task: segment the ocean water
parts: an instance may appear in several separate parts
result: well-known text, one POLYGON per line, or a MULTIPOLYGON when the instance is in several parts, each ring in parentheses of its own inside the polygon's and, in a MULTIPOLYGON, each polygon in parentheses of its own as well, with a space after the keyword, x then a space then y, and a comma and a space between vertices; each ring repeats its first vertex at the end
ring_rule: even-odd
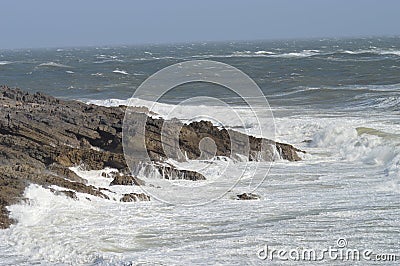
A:
MULTIPOLYGON (((277 141, 289 143, 307 152, 298 163, 278 159, 275 163, 235 161, 223 158, 215 158, 210 161, 171 162, 181 167, 202 170, 208 179, 215 181, 208 187, 222 190, 231 186, 230 172, 243 171, 245 176, 237 185, 217 200, 198 206, 171 205, 156 200, 136 203, 120 203, 119 199, 123 193, 140 192, 141 188, 117 186, 111 187, 110 197, 117 199, 109 201, 81 194, 79 202, 54 194, 43 188, 32 184, 24 193, 30 202, 9 207, 12 216, 19 220, 18 224, 0 232, 0 265, 80 265, 207 265, 211 264, 256 265, 295 265, 303 261, 271 259, 262 260, 258 257, 260 249, 267 245, 271 248, 290 250, 313 248, 317 250, 338 246, 337 239, 346 239, 348 249, 372 250, 374 254, 397 254, 397 262, 357 261, 341 261, 328 258, 321 262, 306 262, 310 264, 381 265, 396 265, 400 259, 400 57, 400 38, 374 38, 370 39, 337 39, 156 45, 128 47, 103 47, 0 51, 0 77, 1 83, 31 91, 41 91, 62 98, 109 106, 124 104, 143 81, 158 70, 175 63, 191 60, 207 59, 229 64, 243 71, 258 84, 268 101, 274 116, 277 141), (249 184, 253 178, 261 180, 265 174, 265 179, 255 192, 262 199, 254 201, 238 201, 233 199, 235 195, 249 191, 249 184), (214 166, 208 169, 205 164, 214 166)), ((181 102, 197 96, 206 96, 221 99, 238 113, 245 122, 244 131, 251 134, 257 132, 257 124, 251 118, 251 112, 240 97, 221 87, 208 84, 191 84, 178 87, 162 97, 161 102, 155 105, 155 110, 162 116, 181 102)), ((101 176, 101 171, 85 171, 77 166, 72 169, 96 186, 108 187, 110 180, 101 176)), ((179 119, 190 122, 203 103, 182 106, 176 113, 179 119)), ((231 110, 223 106, 215 106, 213 111, 226 114, 226 127, 238 128, 231 110)), ((195 196, 200 193, 183 181, 184 186, 172 196, 195 196)), ((152 102, 136 99, 138 105, 153 106, 152 102)), ((141 178, 151 178, 151 172, 141 171, 141 178)))

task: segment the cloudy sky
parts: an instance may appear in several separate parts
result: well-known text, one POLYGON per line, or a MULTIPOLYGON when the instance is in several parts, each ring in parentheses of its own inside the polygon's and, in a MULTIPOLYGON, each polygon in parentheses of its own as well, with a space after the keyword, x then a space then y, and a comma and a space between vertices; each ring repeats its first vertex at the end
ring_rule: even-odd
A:
POLYGON ((0 49, 38 47, 52 47, 160 43, 211 41, 238 40, 257 40, 298 38, 400 35, 400 1, 394 0, 244 0, 200 0, 144 0, 140 1, 128 0, 24 0, 1 0, 0 5, 1 14, 0 33, 0 49))

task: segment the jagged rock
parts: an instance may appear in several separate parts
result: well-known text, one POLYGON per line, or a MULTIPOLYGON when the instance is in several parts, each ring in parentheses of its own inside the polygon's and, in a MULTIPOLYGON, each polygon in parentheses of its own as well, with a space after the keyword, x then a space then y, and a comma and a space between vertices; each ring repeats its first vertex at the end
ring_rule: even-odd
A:
POLYGON ((124 194, 122 198, 119 200, 122 202, 128 202, 145 201, 150 201, 150 197, 147 195, 143 193, 131 193, 129 194, 124 194))
MULTIPOLYGON (((79 182, 70 181, 63 177, 61 177, 52 173, 44 171, 41 169, 35 168, 29 165, 17 165, 15 166, 0 166, 0 180, 4 180, 5 184, 12 181, 12 186, 7 186, 12 188, 15 187, 22 190, 17 192, 19 192, 19 196, 22 196, 24 190, 26 185, 33 183, 47 187, 48 186, 54 185, 72 190, 79 192, 84 193, 103 198, 108 199, 108 196, 102 193, 100 189, 93 186, 89 186, 79 182)), ((4 190, 2 187, 0 191, 4 190)))
POLYGON ((237 199, 240 200, 256 200, 260 199, 260 196, 257 195, 252 193, 245 193, 237 195, 237 199))
POLYGON ((116 171, 113 171, 108 173, 106 172, 102 172, 102 177, 109 178, 114 178, 120 174, 120 173, 116 171))
POLYGON ((45 172, 41 169, 37 169, 27 165, 17 165, 13 166, 7 165, 2 165, 0 168, 0 228, 6 228, 15 222, 8 217, 8 212, 5 206, 17 203, 17 202, 22 200, 24 191, 27 185, 33 183, 45 186, 55 185, 83 193, 89 194, 107 199, 109 197, 98 190, 98 189, 92 186, 87 186, 82 183, 70 181, 62 177, 45 172))
POLYGON ((14 204, 21 200, 26 186, 26 182, 24 182, 13 176, 5 177, 2 173, 1 165, 0 167, 0 228, 7 228, 16 221, 14 221, 8 217, 8 209, 7 211, 6 206, 14 204))
POLYGON ((282 158, 291 161, 300 161, 301 159, 297 153, 298 152, 300 152, 305 153, 305 152, 292 146, 292 145, 281 143, 276 143, 276 147, 279 153, 282 158))
POLYGON ((206 180, 206 178, 201 174, 194 171, 186 170, 181 169, 179 170, 170 166, 161 166, 157 168, 159 172, 162 177, 162 178, 172 180, 188 180, 193 181, 206 180))
POLYGON ((54 163, 47 167, 47 169, 54 173, 66 178, 71 181, 79 182, 84 184, 88 183, 86 182, 88 181, 80 177, 74 172, 68 168, 62 166, 54 163))
POLYGON ((177 120, 172 120, 167 123, 161 118, 146 117, 146 115, 141 113, 133 113, 129 118, 132 123, 126 127, 126 140, 125 146, 128 163, 130 163, 129 153, 137 156, 138 152, 145 149, 152 161, 162 161, 166 158, 170 158, 179 161, 184 161, 187 159, 203 159, 202 156, 208 157, 209 155, 214 156, 223 156, 235 158, 235 156, 240 155, 247 156, 249 161, 273 161, 278 156, 283 159, 291 161, 297 161, 301 159, 296 152, 305 152, 290 145, 269 140, 246 135, 232 130, 220 129, 208 121, 193 122, 189 124, 183 124, 177 120), (137 131, 138 128, 145 128, 145 136, 143 141, 142 132, 137 131), (204 139, 209 139, 200 151, 201 144, 204 144, 204 139), (163 132, 162 141, 160 132, 163 132))
POLYGON ((52 192, 56 195, 62 195, 70 198, 74 200, 79 200, 79 198, 77 196, 75 191, 65 190, 58 191, 58 190, 51 189, 52 192))
MULTIPOLYGON (((156 168, 163 178, 170 179, 205 180, 204 176, 194 171, 178 169, 172 165, 166 166, 162 164, 166 157, 176 158, 180 160, 200 158, 214 155, 227 156, 236 149, 244 153, 249 150, 249 160, 266 159, 273 159, 272 152, 268 150, 260 154, 260 147, 266 143, 279 153, 284 160, 299 160, 298 152, 302 152, 290 145, 247 136, 237 132, 220 129, 205 121, 197 122, 185 125, 177 121, 167 121, 172 127, 167 127, 166 144, 177 145, 184 154, 166 155, 160 142, 162 126, 166 121, 149 117, 145 108, 131 108, 137 115, 147 117, 145 138, 146 150, 150 156, 150 162, 124 156, 122 148, 122 125, 126 107, 105 107, 85 104, 77 101, 65 101, 40 93, 30 94, 18 89, 13 89, 0 85, 0 227, 4 228, 12 223, 5 207, 21 200, 25 187, 32 183, 47 187, 53 185, 65 188, 69 191, 84 193, 108 199, 101 189, 86 185, 86 181, 67 168, 79 165, 88 170, 101 170, 108 167, 117 169, 121 173, 129 173, 127 161, 129 158, 129 167, 148 164, 156 168), (248 147, 241 142, 230 144, 230 135, 249 139, 248 147), (206 143, 203 150, 199 150, 199 144, 205 137, 215 142, 215 147, 206 143), (174 136, 178 131, 178 142, 174 136), (214 148, 217 150, 212 154, 214 148)), ((140 184, 139 179, 129 179, 129 174, 124 174, 121 181, 116 179, 115 183, 140 184)), ((128 143, 128 152, 133 148, 130 144, 140 143, 142 137, 131 134, 128 143)))
POLYGON ((15 223, 15 221, 8 216, 9 212, 6 208, 7 207, 5 206, 10 204, 8 202, 4 202, 0 201, 0 229, 5 229, 9 227, 11 225, 15 223))
POLYGON ((110 183, 111 187, 113 185, 120 185, 133 186, 131 185, 141 186, 145 185, 145 182, 142 180, 136 177, 128 175, 117 175, 113 178, 115 179, 110 183))
POLYGON ((125 161, 123 153, 114 153, 106 151, 99 151, 91 149, 86 148, 78 149, 80 148, 61 147, 58 156, 54 159, 57 163, 65 167, 67 167, 84 164, 83 165, 86 170, 101 170, 107 167, 119 169, 124 169, 127 167, 125 161))

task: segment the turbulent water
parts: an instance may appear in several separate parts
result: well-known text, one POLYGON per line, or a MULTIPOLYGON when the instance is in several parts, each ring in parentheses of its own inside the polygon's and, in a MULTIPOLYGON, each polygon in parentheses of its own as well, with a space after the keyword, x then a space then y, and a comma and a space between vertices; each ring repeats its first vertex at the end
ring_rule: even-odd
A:
MULTIPOLYGON (((147 77, 166 66, 188 60, 208 59, 226 63, 238 68, 255 80, 267 98, 274 114, 276 126, 276 140, 292 144, 308 152, 300 162, 277 161, 272 164, 238 162, 232 163, 228 160, 214 160, 215 165, 226 170, 216 186, 225 186, 229 181, 229 173, 237 170, 259 168, 269 172, 266 179, 256 192, 262 199, 257 201, 236 201, 231 198, 247 190, 247 182, 242 182, 223 197, 211 203, 195 207, 173 206, 155 200, 141 203, 121 203, 80 195, 80 202, 57 196, 40 187, 32 185, 25 192, 31 204, 20 204, 9 207, 12 216, 19 220, 18 224, 0 232, 0 264, 29 265, 36 263, 47 265, 82 264, 86 265, 169 264, 298 264, 294 261, 260 260, 257 256, 257 251, 265 245, 276 248, 292 249, 313 248, 320 250, 336 245, 339 238, 346 239, 348 248, 373 250, 374 254, 399 254, 400 211, 400 38, 362 39, 184 44, 135 47, 106 47, 0 51, 0 79, 2 83, 32 91, 40 91, 60 97, 105 105, 117 105, 125 102, 147 77)), ((163 103, 158 105, 159 112, 191 97, 204 95, 223 99, 246 118, 249 111, 238 96, 225 89, 207 84, 193 84, 178 87, 163 97, 163 103)), ((95 185, 107 187, 109 182, 99 171, 86 172, 76 166, 75 171, 95 185)), ((196 106, 186 106, 179 119, 190 119, 196 106)), ((113 187, 119 195, 140 189, 132 187, 113 187)), ((249 120, 246 124, 250 134, 256 125, 249 120)), ((195 167, 200 162, 189 162, 187 166, 195 167)), ((368 261, 346 263, 365 265, 368 261)), ((140 105, 152 104, 139 101, 140 105)), ((183 189, 180 193, 192 193, 183 189)))

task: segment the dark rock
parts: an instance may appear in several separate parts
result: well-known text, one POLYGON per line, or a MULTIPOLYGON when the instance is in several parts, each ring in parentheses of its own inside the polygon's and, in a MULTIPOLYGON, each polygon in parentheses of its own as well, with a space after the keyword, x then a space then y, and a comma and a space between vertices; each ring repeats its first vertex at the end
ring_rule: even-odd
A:
POLYGON ((137 156, 138 150, 146 150, 149 156, 152 161, 162 161, 166 158, 170 158, 179 161, 184 161, 187 159, 208 159, 214 156, 224 156, 234 158, 238 155, 242 155, 247 156, 249 161, 271 161, 275 160, 277 155, 281 158, 290 161, 297 161, 301 159, 296 152, 304 152, 290 145, 269 140, 246 135, 232 130, 220 129, 208 121, 193 122, 189 124, 183 124, 177 120, 165 121, 161 118, 146 117, 146 115, 141 113, 130 114, 129 119, 135 121, 126 128, 126 149, 128 156, 126 159, 130 161, 129 154, 131 153, 137 156), (136 128, 145 128, 145 139, 143 140, 142 132, 138 132, 136 128), (163 132, 163 141, 161 141, 161 136, 160 132, 163 132), (209 140, 204 144, 205 139, 209 140), (144 142, 145 148, 142 147, 144 142))
POLYGON ((23 182, 12 176, 5 178, 2 173, 2 166, 0 166, 0 228, 7 228, 16 221, 14 221, 8 217, 8 209, 7 211, 6 206, 14 204, 21 200, 23 196, 24 190, 27 185, 23 182))
POLYGON ((103 198, 108 199, 108 196, 104 194, 97 188, 93 186, 89 186, 79 182, 70 181, 65 178, 43 170, 39 168, 35 168, 29 165, 17 165, 15 166, 0 166, 0 180, 4 180, 5 187, 0 186, 0 195, 3 190, 6 192, 11 189, 13 193, 9 193, 17 197, 21 197, 23 193, 26 186, 33 183, 46 187, 54 185, 78 192, 84 193, 103 198))
POLYGON ((102 177, 109 178, 114 178, 119 175, 119 172, 113 171, 108 173, 106 172, 102 172, 102 177))
POLYGON ((56 195, 61 195, 65 196, 74 200, 79 200, 79 198, 77 196, 75 191, 65 190, 58 191, 53 189, 50 190, 56 195))
POLYGON ((119 200, 122 202, 128 202, 145 201, 150 201, 150 197, 147 195, 143 193, 131 193, 129 194, 124 194, 122 198, 119 200))
POLYGON ((172 180, 188 180, 193 181, 206 180, 206 178, 201 174, 197 172, 188 170, 181 170, 183 169, 177 170, 178 169, 171 167, 173 166, 159 166, 158 169, 159 172, 162 177, 162 178, 172 180))
POLYGON ((299 161, 302 159, 298 156, 297 152, 305 153, 305 152, 292 146, 292 145, 281 143, 276 143, 276 147, 279 153, 282 158, 291 161, 299 161))
POLYGON ((115 179, 110 183, 111 187, 113 185, 121 185, 130 186, 134 185, 139 186, 145 185, 145 182, 142 180, 136 177, 128 175, 117 175, 113 178, 115 179))
POLYGON ((237 199, 240 200, 256 200, 260 199, 260 196, 257 195, 252 193, 245 193, 237 195, 237 199))
POLYGON ((10 205, 8 203, 4 203, 0 202, 0 229, 4 229, 8 228, 8 227, 16 222, 16 221, 10 218, 9 218, 8 214, 9 214, 8 210, 6 209, 6 205, 10 205))
POLYGON ((150 156, 150 162, 135 158, 125 157, 122 148, 122 126, 126 107, 105 107, 85 104, 77 101, 65 101, 40 93, 31 94, 4 86, 0 86, 0 228, 8 227, 13 221, 8 218, 6 206, 16 203, 21 200, 26 186, 33 183, 46 187, 54 185, 64 188, 72 193, 78 192, 108 199, 101 189, 86 185, 86 181, 67 168, 80 165, 88 170, 101 170, 108 167, 117 169, 123 176, 114 175, 112 184, 143 184, 140 180, 124 173, 130 173, 128 169, 140 165, 155 167, 164 179, 205 180, 204 176, 194 171, 177 169, 172 165, 163 164, 164 159, 168 157, 180 160, 202 158, 210 158, 215 155, 228 157, 235 151, 240 154, 249 154, 249 160, 273 160, 274 151, 278 152, 283 159, 292 160, 301 160, 296 152, 302 152, 290 145, 247 136, 237 132, 220 129, 205 121, 197 122, 185 125, 177 121, 169 121, 165 136, 166 144, 179 150, 186 154, 166 154, 161 143, 161 132, 164 120, 147 117, 148 110, 142 107, 129 109, 139 116, 147 118, 145 125, 146 131, 145 136, 130 135, 127 144, 128 154, 143 139, 146 144, 146 151, 150 156), (273 148, 263 150, 263 144, 273 148), (230 140, 231 135, 235 141, 231 145, 230 140), (207 137, 210 142, 202 142, 207 137), (249 144, 244 143, 247 138, 249 144))
POLYGON ((87 182, 88 181, 80 177, 74 172, 68 168, 62 166, 54 163, 47 167, 47 169, 54 173, 59 175, 63 177, 68 179, 68 180, 82 183, 86 184, 87 182))

